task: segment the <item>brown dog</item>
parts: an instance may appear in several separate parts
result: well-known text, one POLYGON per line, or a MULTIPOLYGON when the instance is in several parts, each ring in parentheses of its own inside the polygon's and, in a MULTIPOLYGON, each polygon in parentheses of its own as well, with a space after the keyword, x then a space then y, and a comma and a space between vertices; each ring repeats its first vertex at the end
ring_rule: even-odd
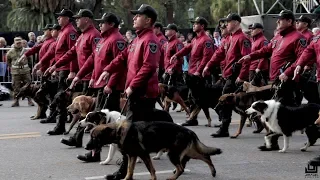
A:
MULTIPOLYGON (((242 132, 245 122, 248 117, 248 115, 244 112, 249 108, 250 108, 252 103, 259 100, 267 100, 271 99, 274 93, 271 89, 267 89, 267 90, 252 92, 248 93, 244 92, 226 94, 222 95, 219 99, 219 104, 218 102, 216 109, 219 106, 232 106, 233 110, 241 116, 240 123, 237 133, 234 135, 230 137, 232 138, 237 138, 242 132)), ((263 127, 267 130, 268 133, 268 127, 267 129, 266 125, 261 123, 260 118, 258 120, 258 118, 254 120, 257 124, 261 125, 261 128, 253 132, 255 133, 259 133, 263 130, 262 126, 263 127)), ((220 107, 218 108, 223 108, 224 107, 220 107)))
POLYGON ((170 87, 164 84, 160 83, 158 84, 159 88, 159 92, 164 98, 164 110, 168 112, 169 112, 169 108, 172 101, 173 102, 180 104, 181 108, 183 108, 186 112, 188 116, 190 116, 190 112, 189 108, 188 108, 180 94, 178 89, 174 87, 170 87))
POLYGON ((96 98, 89 96, 82 95, 75 97, 72 102, 72 104, 67 107, 68 111, 72 113, 73 114, 73 118, 71 122, 70 126, 67 132, 64 133, 67 134, 71 131, 71 130, 75 124, 77 122, 82 118, 86 117, 87 114, 94 109, 95 105, 95 100, 96 98))
POLYGON ((268 85, 260 87, 255 86, 248 82, 244 82, 243 85, 243 91, 248 92, 246 93, 251 92, 261 91, 272 88, 272 85, 268 85))

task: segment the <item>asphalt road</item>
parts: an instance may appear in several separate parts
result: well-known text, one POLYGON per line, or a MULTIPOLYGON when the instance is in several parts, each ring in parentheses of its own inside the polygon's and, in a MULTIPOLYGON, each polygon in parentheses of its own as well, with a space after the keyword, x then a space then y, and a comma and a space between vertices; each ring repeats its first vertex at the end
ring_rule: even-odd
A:
MULTIPOLYGON (((101 165, 98 163, 83 163, 75 157, 79 154, 83 154, 87 152, 84 148, 70 148, 60 143, 60 138, 71 136, 49 136, 45 133, 54 127, 54 124, 40 124, 38 120, 30 120, 30 118, 36 111, 36 107, 28 107, 26 101, 20 102, 21 107, 11 108, 10 106, 12 102, 6 100, 0 108, 0 147, 2 148, 0 155, 0 180, 80 180, 100 180, 106 174, 112 173, 118 168, 116 161, 120 156, 119 152, 109 165, 101 165)), ((206 120, 202 112, 199 117, 200 126, 190 128, 195 131, 203 143, 209 146, 219 147, 223 150, 223 154, 211 157, 217 171, 217 175, 214 179, 210 176, 209 169, 204 162, 196 160, 192 160, 187 164, 186 171, 179 179, 192 180, 205 180, 209 179, 224 180, 258 180, 262 179, 273 180, 280 180, 285 179, 289 180, 314 179, 320 178, 320 173, 306 174, 305 170, 308 160, 318 155, 320 151, 319 142, 314 146, 309 148, 307 152, 301 152, 300 149, 307 140, 306 136, 297 131, 290 140, 290 146, 287 153, 271 152, 261 152, 256 148, 264 142, 263 138, 265 131, 260 134, 252 134, 254 128, 250 127, 245 127, 242 134, 237 139, 223 138, 211 138, 209 135, 217 130, 216 128, 209 128, 204 126, 206 120)), ((175 168, 164 154, 161 159, 153 162, 158 173, 157 177, 161 180, 171 176, 171 170, 175 168)), ((151 178, 144 164, 137 164, 136 166, 134 178, 145 180, 151 178)), ((170 112, 177 124, 185 121, 185 113, 170 112)), ((234 134, 238 128, 239 116, 235 114, 233 116, 233 122, 230 127, 230 133, 234 134)), ((106 159, 108 147, 104 147, 102 153, 102 160, 106 159)), ((217 123, 217 115, 211 110, 211 115, 213 123, 217 123)), ((84 145, 88 140, 88 133, 84 138, 84 145)), ((280 146, 283 146, 282 138, 280 138, 280 146)), ((71 133, 75 132, 74 128, 71 133)))

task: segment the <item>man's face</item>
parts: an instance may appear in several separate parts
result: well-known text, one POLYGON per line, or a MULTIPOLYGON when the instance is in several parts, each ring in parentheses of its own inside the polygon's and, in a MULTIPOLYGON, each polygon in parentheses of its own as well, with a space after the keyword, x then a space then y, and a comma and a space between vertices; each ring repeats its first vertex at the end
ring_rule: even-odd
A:
POLYGON ((184 42, 185 41, 185 37, 182 35, 181 34, 179 38, 180 42, 184 42))
POLYGON ((126 37, 127 39, 131 39, 132 37, 132 33, 128 31, 127 33, 126 31, 126 37))
POLYGON ((161 31, 159 27, 154 27, 153 31, 156 35, 160 33, 161 33, 161 31))
POLYGON ((220 34, 219 36, 219 32, 214 32, 213 37, 215 38, 219 38, 220 34))
POLYGON ((57 30, 53 30, 52 29, 51 34, 53 38, 57 38, 59 34, 59 31, 57 30))
POLYGON ((29 36, 29 40, 33 40, 33 42, 36 38, 34 33, 30 33, 29 36))
POLYGON ((250 29, 251 35, 252 37, 258 34, 263 30, 256 28, 254 29, 250 29))
MULTIPOLYGON (((37 39, 37 43, 40 43, 42 39, 42 36, 38 36, 37 39)), ((50 34, 51 37, 51 32, 49 32, 50 34)), ((44 33, 44 35, 45 35, 45 34, 44 33)))
POLYGON ((277 30, 283 30, 291 26, 292 26, 292 20, 290 19, 278 19, 277 22, 277 30))
POLYGON ((82 18, 77 18, 76 20, 76 24, 79 29, 81 29, 85 28, 85 27, 87 24, 89 20, 88 19, 90 18, 84 17, 80 17, 82 18))
POLYGON ((227 24, 227 30, 230 32, 234 31, 237 26, 239 23, 238 21, 232 20, 230 21, 228 21, 227 24))
POLYGON ((204 26, 199 23, 196 23, 196 21, 193 25, 193 31, 196 32, 196 33, 201 31, 202 29, 203 31, 204 26))
POLYGON ((109 24, 108 22, 102 22, 104 23, 100 23, 99 25, 101 33, 103 33, 107 31, 112 28, 112 24, 114 23, 109 24))
POLYGON ((22 47, 22 41, 17 41, 14 43, 15 47, 20 48, 22 47))
POLYGON ((308 24, 304 22, 298 21, 296 21, 296 29, 299 31, 304 29, 307 28, 308 24))
MULTIPOLYGON (((51 36, 51 30, 45 30, 44 33, 45 38, 46 37, 51 36)), ((38 37, 39 37, 39 36, 38 35, 38 37)))
POLYGON ((170 29, 166 29, 168 30, 165 30, 165 36, 170 37, 171 37, 176 34, 176 31, 170 29))
POLYGON ((140 30, 144 28, 149 24, 151 24, 151 18, 147 17, 146 15, 140 14, 136 14, 133 19, 133 28, 138 29, 136 30, 140 30))
POLYGON ((189 39, 187 40, 192 40, 193 39, 193 35, 191 34, 192 33, 188 34, 187 38, 189 39))
POLYGON ((69 17, 64 16, 60 16, 56 19, 58 20, 58 24, 61 26, 65 26, 69 21, 69 17))
POLYGON ((227 28, 225 27, 221 28, 220 27, 221 33, 222 36, 226 36, 228 33, 227 28))

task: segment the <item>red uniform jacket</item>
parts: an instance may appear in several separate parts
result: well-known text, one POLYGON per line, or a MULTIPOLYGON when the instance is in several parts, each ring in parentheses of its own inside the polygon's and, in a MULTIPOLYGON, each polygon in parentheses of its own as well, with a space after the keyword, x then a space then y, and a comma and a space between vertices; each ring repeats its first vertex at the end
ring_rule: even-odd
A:
POLYGON ((299 59, 298 59, 296 64, 302 66, 302 67, 307 65, 309 64, 316 63, 317 65, 317 79, 319 82, 320 78, 320 42, 320 33, 318 33, 313 39, 310 44, 303 52, 299 59))
MULTIPOLYGON (((91 78, 96 82, 99 78, 102 73, 104 68, 122 51, 126 48, 126 43, 123 37, 119 32, 119 28, 113 28, 101 34, 102 38, 98 43, 95 50, 91 56, 87 60, 80 70, 76 75, 81 79, 92 72, 91 78)), ((97 86, 94 82, 94 88, 102 88, 107 84, 107 86, 113 89, 115 88, 118 90, 124 90, 126 76, 124 74, 124 70, 120 71, 113 72, 108 80, 108 84, 104 81, 102 81, 97 86)))
MULTIPOLYGON (((269 45, 268 44, 268 41, 263 34, 264 33, 260 33, 258 34, 252 38, 253 41, 251 51, 253 52, 259 50, 265 46, 269 45)), ((256 69, 264 70, 268 70, 268 59, 266 58, 262 58, 260 59, 251 61, 250 67, 249 70, 253 70, 254 71, 256 69)))
MULTIPOLYGON (((251 51, 251 42, 243 32, 240 28, 239 30, 229 36, 228 43, 229 41, 229 46, 227 49, 227 53, 224 46, 219 46, 219 51, 215 53, 206 66, 210 69, 212 67, 215 65, 220 65, 221 61, 225 60, 225 67, 223 71, 223 77, 227 78, 231 76, 233 72, 232 69, 234 63, 238 62, 239 59, 244 56, 249 54, 251 51)), ((250 62, 243 61, 240 73, 238 77, 243 80, 244 80, 248 79, 250 62)))
POLYGON ((44 56, 47 51, 48 51, 51 44, 52 43, 56 40, 55 39, 51 37, 51 38, 46 39, 45 41, 34 46, 25 53, 25 57, 26 56, 28 57, 37 53, 39 53, 39 59, 44 56))
MULTIPOLYGON (((96 45, 99 41, 101 37, 99 32, 95 27, 91 25, 80 35, 75 44, 68 52, 59 59, 57 60, 56 67, 58 68, 62 66, 71 62, 72 62, 72 66, 70 68, 70 72, 77 72, 84 64, 90 55, 94 52, 96 45)), ((85 80, 90 80, 91 78, 91 74, 89 74, 85 77, 81 79, 85 80)))
MULTIPOLYGON (((228 35, 224 37, 222 37, 220 46, 216 48, 218 49, 214 52, 217 53, 221 53, 218 51, 223 51, 225 54, 224 58, 226 55, 226 53, 228 49, 230 44, 229 42, 229 38, 230 36, 228 35), (219 48, 222 46, 222 49, 219 48)), ((220 62, 220 68, 222 73, 222 75, 225 67, 225 59, 220 62)))
POLYGON ((188 46, 185 47, 177 53, 176 54, 177 58, 185 56, 190 53, 189 66, 189 68, 188 73, 193 74, 197 72, 201 74, 205 66, 212 56, 214 52, 215 49, 214 44, 212 40, 209 36, 206 35, 204 31, 203 31, 197 35, 188 46))
POLYGON ((143 97, 152 98, 156 98, 158 95, 158 76, 157 69, 159 65, 160 57, 160 50, 161 46, 159 40, 153 32, 153 28, 148 28, 136 32, 137 36, 127 49, 121 52, 104 70, 110 73, 113 73, 118 71, 119 66, 123 66, 125 61, 128 68, 126 83, 126 87, 131 87, 134 93, 136 93, 143 97))
POLYGON ((310 44, 310 42, 311 42, 313 37, 313 33, 308 29, 306 29, 300 33, 307 39, 308 44, 310 44))
MULTIPOLYGON (((55 60, 57 63, 59 59, 71 49, 76 42, 78 36, 77 32, 71 23, 70 23, 65 26, 61 28, 61 32, 60 32, 58 37, 57 40, 55 52, 55 60)), ((59 68, 57 68, 57 71, 66 70, 70 70, 70 64, 67 64, 59 68)))
POLYGON ((48 49, 42 57, 41 55, 39 62, 41 65, 40 71, 44 72, 54 63, 55 59, 54 57, 56 46, 57 41, 55 40, 49 45, 48 49))
POLYGON ((167 73, 169 69, 171 69, 176 72, 182 72, 183 57, 176 58, 178 59, 170 65, 170 58, 184 47, 184 46, 176 36, 175 34, 174 36, 170 38, 168 42, 167 42, 163 45, 164 59, 164 64, 165 70, 167 73))
MULTIPOLYGON (((270 70, 269 75, 271 80, 275 80, 280 74, 280 70, 286 63, 291 62, 295 62, 300 56, 307 45, 307 41, 303 35, 297 31, 293 26, 279 33, 273 38, 269 44, 261 49, 250 54, 251 60, 259 59, 265 57, 270 57, 271 55, 270 70)), ((294 71, 293 66, 288 67, 284 73, 288 76, 292 76, 294 71)))
MULTIPOLYGON (((163 47, 168 40, 166 38, 162 33, 160 33, 156 35, 159 41, 160 41, 161 47, 163 47)), ((164 60, 165 56, 164 58, 164 52, 162 48, 161 49, 161 56, 159 64, 159 68, 161 69, 165 69, 164 60)))

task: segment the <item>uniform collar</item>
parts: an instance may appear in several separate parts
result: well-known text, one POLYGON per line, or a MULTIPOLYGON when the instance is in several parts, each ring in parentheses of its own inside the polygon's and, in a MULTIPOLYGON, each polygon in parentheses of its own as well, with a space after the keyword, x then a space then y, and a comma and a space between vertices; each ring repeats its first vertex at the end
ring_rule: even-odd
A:
POLYGON ((232 36, 235 35, 242 33, 242 29, 240 27, 237 31, 231 34, 232 36))
POLYGON ((159 38, 164 36, 161 32, 155 35, 159 38))
POLYGON ((81 33, 84 33, 94 28, 96 28, 92 25, 90 25, 81 33))
POLYGON ((153 32, 153 28, 144 28, 146 29, 138 30, 136 32, 137 36, 140 38, 145 34, 149 32, 153 32))
POLYGON ((68 24, 62 27, 61 26, 61 31, 62 31, 70 26, 72 26, 71 22, 68 23, 68 24))
POLYGON ((102 33, 101 34, 102 37, 105 38, 114 33, 114 32, 118 32, 119 29, 117 28, 112 27, 112 28, 102 33))
POLYGON ((168 38, 169 43, 170 42, 177 39, 177 37, 178 36, 174 35, 170 38, 168 38))
POLYGON ((302 35, 303 34, 307 32, 308 31, 310 30, 307 28, 301 31, 302 35))
POLYGON ((258 39, 263 36, 263 32, 261 32, 259 33, 252 37, 252 38, 254 41, 258 39))
POLYGON ((283 30, 279 33, 281 36, 284 36, 290 33, 291 32, 296 30, 297 29, 293 26, 291 26, 283 30))
POLYGON ((205 35, 206 35, 204 30, 203 30, 198 33, 197 34, 196 38, 199 38, 205 35))

